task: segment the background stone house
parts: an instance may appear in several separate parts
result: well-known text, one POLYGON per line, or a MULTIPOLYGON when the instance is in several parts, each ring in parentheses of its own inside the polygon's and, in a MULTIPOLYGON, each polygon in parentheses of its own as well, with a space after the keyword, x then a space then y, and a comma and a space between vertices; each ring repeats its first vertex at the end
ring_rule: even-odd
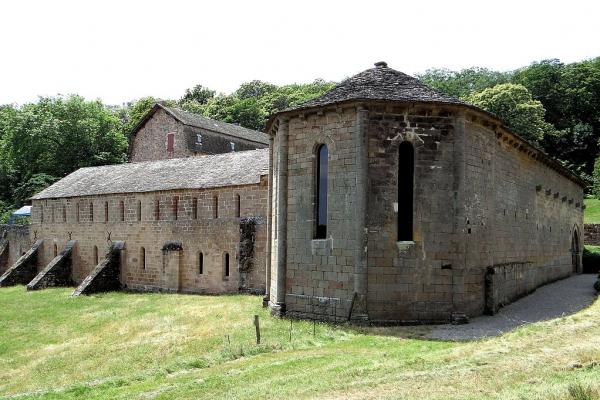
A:
POLYGON ((497 118, 482 110, 431 89, 418 80, 379 63, 375 67, 350 78, 322 96, 300 106, 272 115, 266 131, 274 138, 271 154, 272 169, 270 241, 271 256, 267 270, 269 304, 274 313, 330 320, 352 319, 391 322, 438 322, 490 312, 545 283, 580 271, 584 181, 504 126, 497 118))
POLYGON ((269 143, 268 138, 264 133, 245 128, 238 125, 217 121, 179 109, 157 103, 142 119, 130 134, 129 158, 130 162, 150 161, 166 159, 225 153, 239 151, 267 148, 269 143))

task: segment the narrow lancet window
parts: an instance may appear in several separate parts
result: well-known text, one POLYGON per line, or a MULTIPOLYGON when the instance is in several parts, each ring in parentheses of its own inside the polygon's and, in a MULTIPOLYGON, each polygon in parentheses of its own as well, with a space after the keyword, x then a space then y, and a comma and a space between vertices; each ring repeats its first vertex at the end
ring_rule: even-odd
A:
POLYGON ((229 253, 225 253, 224 258, 224 277, 226 278, 230 276, 230 258, 229 253))
POLYGON ((397 231, 398 241, 413 241, 413 202, 414 180, 414 150, 412 144, 408 142, 402 142, 399 147, 398 172, 398 199, 397 222, 397 231))
POLYGON ((328 151, 327 146, 323 144, 318 147, 316 157, 317 155, 316 176, 316 204, 315 208, 316 218, 316 224, 315 239, 323 239, 327 237, 327 223, 328 201, 328 151))
POLYGON ((198 272, 199 274, 203 274, 204 270, 203 265, 204 267, 203 252, 199 252, 198 257, 198 272))

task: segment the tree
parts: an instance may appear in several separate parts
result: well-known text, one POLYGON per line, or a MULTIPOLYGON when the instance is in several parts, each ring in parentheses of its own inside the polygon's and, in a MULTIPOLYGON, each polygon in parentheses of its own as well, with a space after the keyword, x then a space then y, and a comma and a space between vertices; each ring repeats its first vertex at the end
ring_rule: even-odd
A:
POLYGON ((519 135, 533 143, 539 143, 545 135, 556 135, 556 129, 544 120, 545 110, 541 102, 533 99, 530 92, 522 85, 508 83, 495 86, 473 94, 467 97, 467 101, 497 116, 512 130, 519 135))
MULTIPOLYGON (((106 107, 99 101, 87 101, 79 96, 74 95, 65 97, 42 97, 35 103, 26 104, 9 112, 4 112, 0 115, 2 135, 0 142, 0 170, 2 174, 0 186, 3 190, 9 190, 10 195, 4 199, 15 206, 20 206, 26 198, 26 194, 15 196, 17 188, 38 175, 38 180, 31 181, 30 184, 43 181, 42 176, 62 177, 81 167, 119 163, 125 161, 126 140, 121 131, 121 124, 115 113, 106 107)), ((23 189, 22 193, 28 192, 23 189)))
POLYGON ((17 186, 14 191, 14 195, 13 195, 15 204, 25 204, 29 198, 38 193, 60 179, 59 178, 43 173, 39 173, 34 175, 25 182, 17 186))
POLYGON ((215 96, 216 92, 212 90, 201 85, 197 85, 192 88, 186 90, 183 96, 179 101, 180 104, 185 103, 191 102, 195 102, 199 104, 206 104, 209 100, 215 96))
POLYGON ((500 72, 478 67, 473 67, 457 71, 453 71, 446 69, 429 69, 423 74, 417 75, 418 78, 430 86, 437 89, 446 94, 459 98, 465 98, 475 92, 479 92, 502 83, 507 83, 511 81, 512 72, 500 72))

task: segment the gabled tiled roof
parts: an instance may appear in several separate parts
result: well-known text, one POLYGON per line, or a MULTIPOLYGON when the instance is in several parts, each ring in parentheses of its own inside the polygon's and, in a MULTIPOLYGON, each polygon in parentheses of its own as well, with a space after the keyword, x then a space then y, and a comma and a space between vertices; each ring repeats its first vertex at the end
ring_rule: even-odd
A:
POLYGON ((388 67, 386 63, 381 62, 376 64, 375 68, 368 69, 345 80, 335 87, 319 97, 284 111, 300 110, 354 100, 374 100, 416 102, 429 102, 464 105, 464 102, 456 98, 444 94, 428 86, 417 79, 401 72, 388 67))
POLYGON ((124 193, 137 193, 179 189, 199 189, 259 183, 261 175, 268 175, 268 149, 260 149, 207 156, 203 156, 165 160, 122 164, 96 167, 82 168, 74 172, 32 197, 32 199, 41 199, 124 193))
POLYGON ((245 128, 241 126, 224 122, 213 120, 200 115, 188 112, 177 108, 165 106, 157 102, 153 107, 133 130, 131 134, 132 136, 136 134, 154 114, 158 109, 162 109, 182 124, 207 130, 224 134, 230 136, 268 145, 270 140, 265 133, 245 128))

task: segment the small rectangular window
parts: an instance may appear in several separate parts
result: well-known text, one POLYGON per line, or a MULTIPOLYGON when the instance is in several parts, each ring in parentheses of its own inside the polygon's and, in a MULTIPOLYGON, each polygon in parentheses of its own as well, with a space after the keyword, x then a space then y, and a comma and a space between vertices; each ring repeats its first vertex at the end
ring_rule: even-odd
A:
POLYGON ((201 134, 197 134, 196 137, 196 143, 197 145, 202 146, 202 136, 201 134))
POLYGON ((173 218, 174 220, 178 220, 178 208, 179 198, 178 196, 174 196, 172 200, 172 208, 173 218))
POLYGON ((235 199, 235 215, 238 219, 240 217, 241 211, 241 199, 239 194, 236 194, 235 199))
POLYGON ((120 221, 125 221, 125 210, 124 201, 120 201, 120 221))
POLYGON ((216 194, 213 198, 213 218, 215 218, 215 219, 219 217, 219 200, 217 195, 216 194))
POLYGON ((107 200, 104 205, 104 212, 105 216, 104 221, 107 222, 108 222, 109 218, 109 205, 107 200))
POLYGON ((198 215, 198 199, 194 197, 192 200, 192 219, 197 219, 198 215))
POLYGON ((224 258, 224 277, 226 278, 230 276, 230 258, 229 253, 225 253, 224 258))
POLYGON ((142 214, 142 210, 141 201, 138 200, 137 205, 137 220, 140 221, 141 221, 142 214))
POLYGON ((198 257, 198 272, 199 274, 203 274, 204 271, 203 270, 203 252, 199 252, 198 257))
POLYGON ((155 220, 158 221, 160 220, 160 202, 157 198, 155 201, 155 205, 154 212, 155 220))
POLYGON ((167 142, 166 144, 168 157, 170 158, 174 156, 174 133, 168 133, 167 136, 167 142))
POLYGON ((233 151, 231 152, 235 151, 235 144, 234 142, 230 142, 231 151, 233 151))
POLYGON ((89 218, 90 222, 93 222, 94 220, 94 209, 93 202, 90 202, 89 209, 89 218))

